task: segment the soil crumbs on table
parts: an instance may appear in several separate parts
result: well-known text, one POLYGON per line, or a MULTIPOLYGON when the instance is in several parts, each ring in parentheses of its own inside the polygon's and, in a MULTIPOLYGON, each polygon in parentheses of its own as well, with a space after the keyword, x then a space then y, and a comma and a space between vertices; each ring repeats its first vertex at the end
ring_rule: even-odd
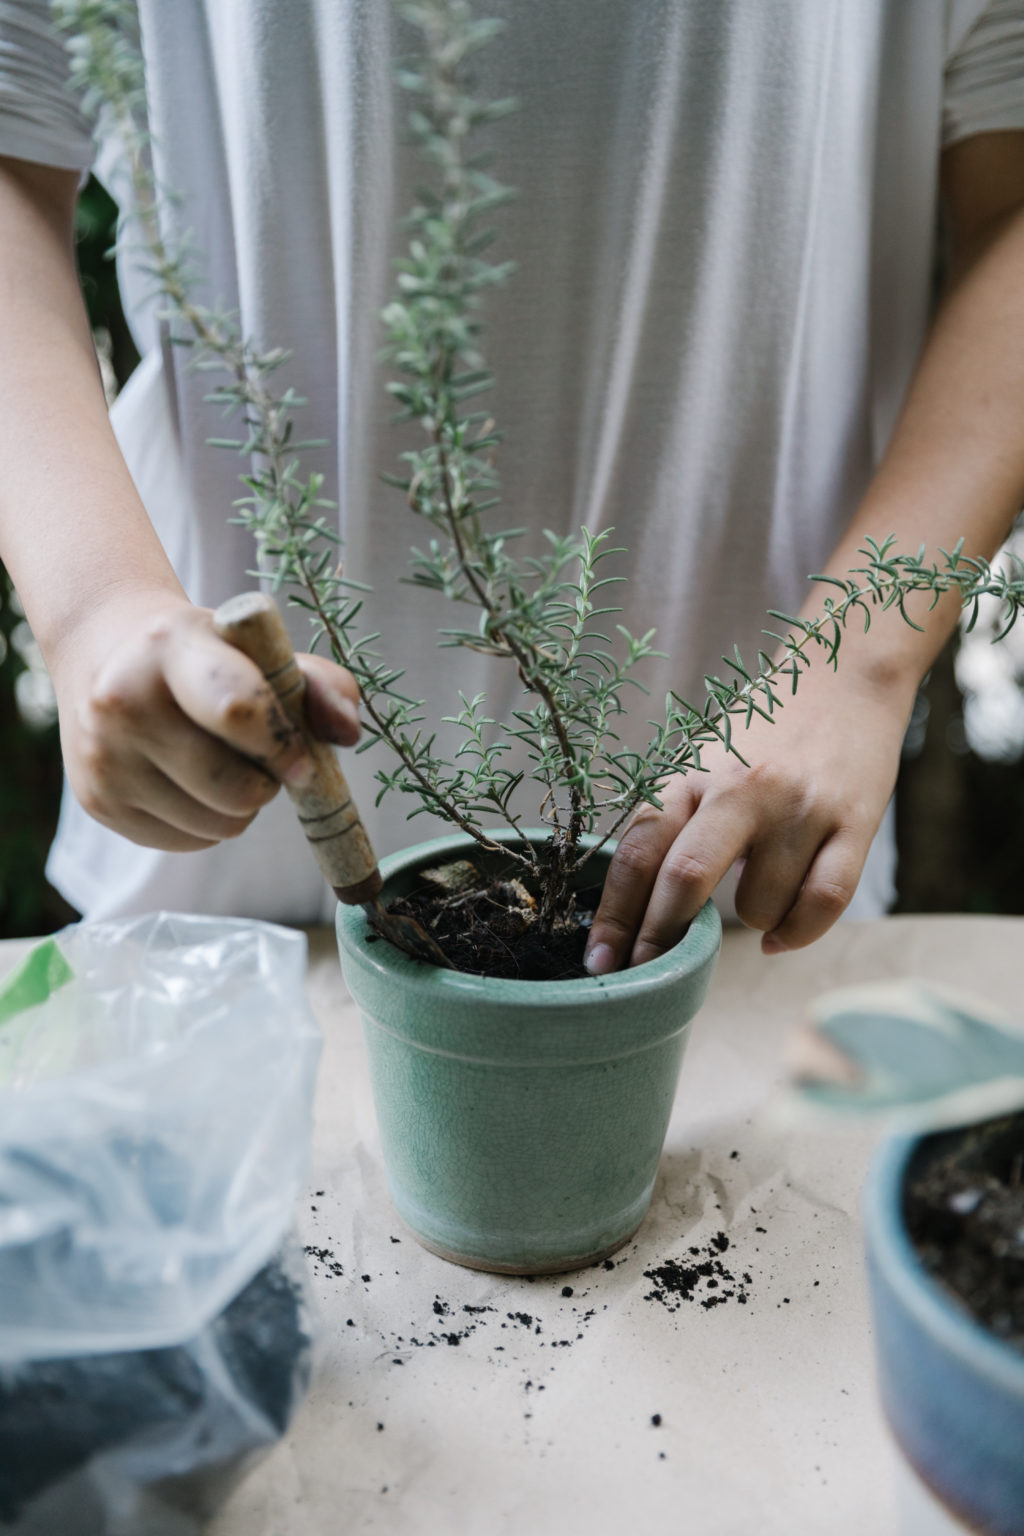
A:
POLYGON ((717 1232, 704 1247, 689 1246, 686 1259, 670 1259, 659 1265, 644 1271, 644 1277, 655 1283, 645 1299, 659 1302, 672 1312, 678 1310, 682 1302, 696 1300, 705 1311, 734 1300, 741 1305, 747 1305, 752 1278, 749 1272, 742 1270, 739 1279, 722 1258, 731 1243, 724 1232, 717 1232))
MULTIPOLYGON (((532 1309, 465 1303, 435 1293, 431 1301, 428 1318, 408 1324, 409 1332, 383 1328, 379 1335, 395 1366, 405 1365, 415 1350, 458 1347, 482 1331, 488 1337, 485 1347, 494 1365, 510 1346, 514 1354, 524 1335, 529 1336, 533 1350, 563 1351, 581 1342, 596 1316, 608 1310, 608 1302, 600 1300, 600 1281, 585 1281, 581 1271, 572 1285, 562 1284, 560 1276, 526 1276, 507 1283, 534 1288, 538 1305, 532 1309)), ((721 1230, 702 1246, 689 1245, 685 1257, 671 1258, 641 1272, 653 1287, 642 1294, 643 1301, 660 1305, 669 1313, 678 1312, 685 1301, 694 1301, 706 1312, 732 1301, 745 1306, 751 1298, 753 1277, 749 1270, 722 1258, 732 1244, 721 1230)), ((308 1245, 305 1251, 318 1278, 338 1280, 345 1274, 330 1248, 308 1245)), ((600 1274, 634 1264, 640 1246, 634 1242, 630 1249, 590 1267, 600 1274)), ((365 1273, 360 1279, 367 1288, 374 1277, 365 1273)), ((355 1326, 354 1319, 347 1319, 347 1326, 355 1326)))
POLYGON ((984 1326, 997 1336, 1024 1351, 1024 1114, 1016 1114, 929 1139, 929 1151, 907 1180, 905 1214, 910 1235, 924 1266, 947 1286, 984 1326))

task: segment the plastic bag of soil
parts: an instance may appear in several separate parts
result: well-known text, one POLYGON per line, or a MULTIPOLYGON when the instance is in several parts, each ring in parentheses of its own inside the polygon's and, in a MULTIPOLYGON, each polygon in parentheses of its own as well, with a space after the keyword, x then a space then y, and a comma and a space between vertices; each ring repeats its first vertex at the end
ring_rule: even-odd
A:
POLYGON ((77 925, 39 946, 0 991, 0 1530, 30 1536, 194 1536, 253 1458, 283 1433, 309 1381, 310 1336, 301 1257, 287 1240, 295 1205, 306 1183, 319 1033, 303 996, 305 939, 272 925, 161 914, 118 922, 77 925))

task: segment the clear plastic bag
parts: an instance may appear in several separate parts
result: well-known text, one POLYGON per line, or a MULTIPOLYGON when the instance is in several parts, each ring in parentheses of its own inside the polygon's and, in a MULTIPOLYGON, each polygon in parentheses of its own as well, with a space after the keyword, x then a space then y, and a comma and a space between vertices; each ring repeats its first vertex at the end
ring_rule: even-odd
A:
POLYGON ((319 1033, 303 996, 304 936, 265 924, 161 915, 72 927, 40 947, 0 995, 0 1528, 29 1536, 186 1536, 224 1492, 245 1454, 274 1440, 285 1427, 309 1375, 309 1330, 300 1263, 282 1249, 307 1175, 319 1033))

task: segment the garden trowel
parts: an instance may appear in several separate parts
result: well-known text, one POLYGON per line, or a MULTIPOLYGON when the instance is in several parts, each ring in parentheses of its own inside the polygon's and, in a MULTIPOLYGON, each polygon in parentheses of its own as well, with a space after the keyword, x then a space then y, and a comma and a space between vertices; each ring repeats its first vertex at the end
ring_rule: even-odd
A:
POLYGON ((312 781, 301 787, 286 786, 309 844, 321 870, 341 903, 363 906, 371 925, 400 949, 433 965, 450 968, 449 962, 433 938, 415 920, 390 913, 379 900, 382 883, 377 860, 332 747, 310 735, 305 720, 305 679, 296 662, 291 642, 275 602, 263 593, 246 593, 228 600, 213 614, 216 634, 255 661, 292 725, 302 734, 307 751, 316 768, 312 781))

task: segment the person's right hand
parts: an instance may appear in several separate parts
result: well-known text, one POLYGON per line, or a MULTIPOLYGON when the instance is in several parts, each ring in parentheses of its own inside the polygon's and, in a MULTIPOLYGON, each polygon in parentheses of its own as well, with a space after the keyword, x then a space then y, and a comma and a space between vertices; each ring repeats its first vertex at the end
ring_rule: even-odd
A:
MULTIPOLYGON (((136 843, 173 852, 202 849, 242 833, 283 782, 301 783, 312 767, 299 734, 290 724, 254 662, 215 635, 211 613, 170 592, 137 592, 107 602, 64 641, 50 668, 57 694, 64 761, 73 792, 91 816, 136 843)), ((360 737, 355 680, 346 670, 325 658, 302 654, 297 659, 307 681, 306 711, 312 734, 337 745, 350 746, 360 737)))

